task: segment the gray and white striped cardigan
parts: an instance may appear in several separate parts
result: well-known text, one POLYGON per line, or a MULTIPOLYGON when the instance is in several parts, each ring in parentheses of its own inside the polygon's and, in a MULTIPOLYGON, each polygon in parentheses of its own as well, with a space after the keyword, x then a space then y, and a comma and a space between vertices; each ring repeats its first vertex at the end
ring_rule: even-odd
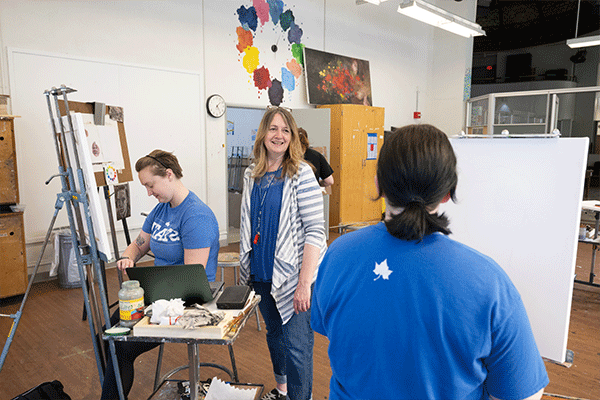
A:
MULTIPOLYGON (((298 172, 291 178, 286 176, 284 182, 280 215, 274 261, 271 293, 276 302, 283 324, 287 323, 294 313, 293 304, 293 297, 298 283, 305 243, 310 244, 320 249, 317 267, 314 274, 312 282, 316 279, 318 269, 327 248, 324 222, 322 193, 311 168, 308 164, 301 162, 298 172)), ((252 249, 251 236, 250 200, 254 182, 252 174, 255 165, 251 164, 244 173, 244 182, 241 206, 240 247, 240 284, 248 284, 250 271, 250 253, 252 249)))

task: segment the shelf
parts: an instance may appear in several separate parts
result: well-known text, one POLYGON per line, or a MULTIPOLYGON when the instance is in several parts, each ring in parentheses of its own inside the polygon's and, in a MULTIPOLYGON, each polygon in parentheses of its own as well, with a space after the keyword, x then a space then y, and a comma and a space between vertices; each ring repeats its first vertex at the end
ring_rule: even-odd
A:
POLYGON ((516 123, 512 124, 508 123, 495 123, 497 124, 493 124, 493 126, 544 126, 547 124, 543 123, 516 123))

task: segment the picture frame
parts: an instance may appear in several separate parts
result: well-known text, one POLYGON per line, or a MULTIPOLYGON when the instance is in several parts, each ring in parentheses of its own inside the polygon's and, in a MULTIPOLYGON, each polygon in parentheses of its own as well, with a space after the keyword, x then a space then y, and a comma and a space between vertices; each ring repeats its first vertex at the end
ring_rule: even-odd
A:
POLYGON ((357 104, 369 106, 373 105, 372 100, 369 61, 325 52, 304 47, 304 62, 307 90, 308 103, 313 105, 334 104, 357 104))

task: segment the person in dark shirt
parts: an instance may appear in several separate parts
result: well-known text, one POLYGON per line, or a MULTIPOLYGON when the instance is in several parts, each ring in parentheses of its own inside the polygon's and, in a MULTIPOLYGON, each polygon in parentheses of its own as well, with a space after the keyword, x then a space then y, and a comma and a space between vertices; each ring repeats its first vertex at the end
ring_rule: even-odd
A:
POLYGON ((300 140, 304 153, 304 159, 309 162, 315 174, 315 176, 320 186, 325 187, 333 185, 334 181, 333 174, 333 170, 323 155, 315 150, 309 147, 310 146, 307 133, 303 128, 298 128, 300 140))

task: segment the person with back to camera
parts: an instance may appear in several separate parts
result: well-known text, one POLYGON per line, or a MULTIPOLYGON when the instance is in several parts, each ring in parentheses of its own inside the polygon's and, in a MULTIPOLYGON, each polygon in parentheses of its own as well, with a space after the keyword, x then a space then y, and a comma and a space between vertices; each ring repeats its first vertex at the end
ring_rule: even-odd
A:
MULTIPOLYGON (((154 196, 159 202, 147 217, 136 240, 127 247, 117 262, 117 267, 126 273, 126 269, 134 267, 136 262, 151 250, 155 257, 154 265, 203 264, 209 281, 215 281, 219 248, 219 233, 217 220, 211 209, 181 182, 182 169, 176 157, 171 153, 160 150, 155 150, 137 161, 135 167, 141 184, 146 188, 148 196, 154 196)), ((128 342, 115 342, 116 350, 125 397, 130 393, 134 377, 134 362, 137 356, 159 345, 158 343, 128 342)), ((101 399, 117 399, 118 394, 112 359, 109 354, 101 399)), ((111 316, 111 325, 119 323, 119 309, 111 316)))
POLYGON ((309 400, 312 394, 313 355, 314 333, 310 325, 310 307, 312 288, 318 267, 326 249, 322 194, 309 165, 302 160, 302 150, 295 121, 289 110, 278 107, 269 107, 261 120, 255 141, 253 163, 245 170, 241 210, 240 243, 240 283, 250 284, 261 297, 259 306, 267 328, 267 340, 277 387, 262 398, 270 400, 309 400))
POLYGON ((320 186, 327 187, 334 184, 333 172, 334 172, 330 165, 322 154, 315 150, 309 147, 310 145, 307 132, 302 128, 298 128, 299 136, 304 153, 304 159, 310 163, 314 168, 314 174, 320 186))
POLYGON ((386 202, 385 221, 341 236, 330 247, 320 267, 313 295, 312 328, 329 338, 329 355, 332 372, 329 399, 533 399, 540 399, 544 388, 549 382, 543 361, 538 351, 520 295, 502 268, 490 258, 447 237, 449 221, 445 215, 438 213, 439 204, 455 198, 457 182, 456 158, 447 136, 432 125, 412 125, 397 129, 384 143, 379 154, 376 178, 379 194, 386 202))

